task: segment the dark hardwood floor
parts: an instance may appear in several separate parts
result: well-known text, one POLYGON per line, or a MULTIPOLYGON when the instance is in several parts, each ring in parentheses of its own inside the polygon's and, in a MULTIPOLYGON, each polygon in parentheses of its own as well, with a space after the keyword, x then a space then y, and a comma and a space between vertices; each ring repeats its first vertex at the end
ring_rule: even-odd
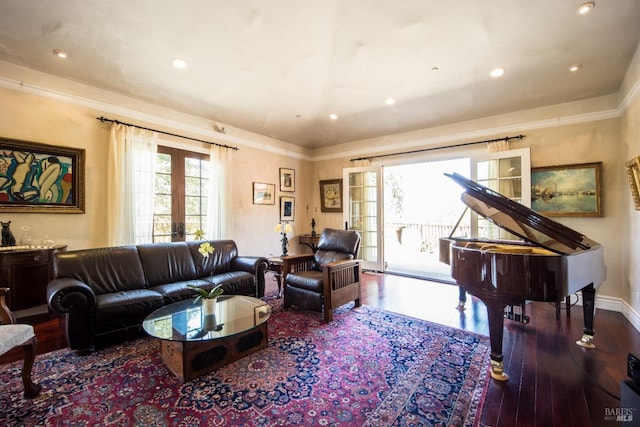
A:
MULTIPOLYGON (((531 322, 527 324, 506 320, 503 341, 505 369, 510 378, 504 383, 491 380, 481 418, 481 426, 618 426, 618 422, 605 420, 605 409, 620 408, 620 381, 626 377, 626 359, 629 352, 640 354, 640 334, 620 313, 597 309, 595 324, 596 333, 595 338, 596 349, 586 350, 574 344, 581 337, 583 324, 582 307, 574 306, 568 318, 563 309, 560 320, 556 320, 555 307, 547 303, 534 302, 526 305, 526 312, 531 322)), ((488 327, 485 306, 478 300, 470 296, 465 312, 456 310, 458 288, 451 285, 391 275, 367 273, 363 275, 363 304, 378 307, 429 321, 488 335, 488 327)), ((45 353, 66 346, 56 319, 37 323, 35 327, 39 343, 38 353, 45 353)), ((0 364, 22 359, 18 348, 0 357, 0 364)), ((274 277, 269 273, 268 291, 276 288, 274 277)))

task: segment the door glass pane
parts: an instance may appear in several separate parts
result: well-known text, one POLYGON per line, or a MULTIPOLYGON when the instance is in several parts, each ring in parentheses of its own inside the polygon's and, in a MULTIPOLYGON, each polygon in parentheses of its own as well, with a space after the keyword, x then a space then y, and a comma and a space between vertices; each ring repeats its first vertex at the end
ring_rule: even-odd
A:
POLYGON ((348 176, 349 188, 348 196, 349 198, 349 212, 348 220, 349 228, 359 231, 361 238, 359 258, 366 262, 372 262, 364 265, 375 265, 379 264, 378 244, 378 203, 377 172, 367 171, 362 172, 350 172, 348 176))
POLYGON ((184 221, 185 225, 186 240, 194 240, 196 230, 204 230, 207 228, 206 217, 206 204, 208 176, 209 162, 199 158, 185 157, 184 162, 185 177, 184 179, 185 195, 184 206, 185 217, 184 221))
POLYGON ((154 203, 154 213, 153 242, 170 242, 172 239, 172 189, 171 185, 172 181, 172 176, 171 155, 163 153, 157 153, 156 158, 155 192, 154 203))
POLYGON ((156 159, 156 169, 154 211, 154 242, 163 242, 189 240, 194 239, 196 230, 207 230, 207 218, 208 172, 208 162, 204 155, 160 146, 156 159))
MULTIPOLYGON (((482 161, 477 163, 477 182, 497 192, 510 199, 520 203, 522 202, 522 161, 520 156, 482 161)), ((478 225, 478 237, 496 240, 500 239, 515 240, 520 240, 520 238, 508 232, 482 217, 478 217, 477 221, 478 225)))

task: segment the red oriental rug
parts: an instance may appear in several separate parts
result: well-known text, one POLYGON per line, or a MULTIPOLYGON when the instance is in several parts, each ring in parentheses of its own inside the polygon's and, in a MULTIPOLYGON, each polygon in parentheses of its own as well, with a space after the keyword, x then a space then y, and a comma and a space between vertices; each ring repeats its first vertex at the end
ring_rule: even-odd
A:
POLYGON ((358 426, 415 425, 464 426, 478 425, 489 380, 489 342, 488 337, 366 306, 339 310, 330 324, 323 324, 321 314, 294 309, 282 310, 279 301, 270 300, 275 306, 269 322, 269 347, 191 382, 182 385, 165 367, 160 357, 158 342, 147 337, 102 349, 85 356, 78 356, 66 349, 38 356, 33 369, 33 379, 44 387, 42 394, 32 401, 22 399, 19 362, 3 365, 0 377, 0 425, 34 425, 139 426, 275 426, 279 425, 358 426))

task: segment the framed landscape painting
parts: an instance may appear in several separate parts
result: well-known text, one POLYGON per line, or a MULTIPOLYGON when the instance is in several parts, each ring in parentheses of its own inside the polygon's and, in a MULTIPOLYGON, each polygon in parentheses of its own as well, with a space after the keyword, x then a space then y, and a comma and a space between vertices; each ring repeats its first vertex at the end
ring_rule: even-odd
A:
POLYGON ((38 212, 57 213, 84 213, 85 208, 84 191, 84 179, 85 151, 83 150, 4 138, 0 138, 0 212, 9 212, 32 213, 38 212))
POLYGON ((271 205, 275 205, 275 184, 271 184, 255 182, 253 184, 253 204, 271 205))
POLYGON ((532 168, 531 177, 531 205, 532 209, 547 216, 564 216, 597 217, 602 216, 602 162, 553 166, 532 168))

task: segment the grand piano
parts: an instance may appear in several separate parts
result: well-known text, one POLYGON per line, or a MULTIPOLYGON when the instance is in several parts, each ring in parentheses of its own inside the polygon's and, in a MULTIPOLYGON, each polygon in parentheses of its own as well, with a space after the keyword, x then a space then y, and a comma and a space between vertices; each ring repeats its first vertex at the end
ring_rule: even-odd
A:
POLYGON ((593 342, 594 330, 595 289, 607 278, 603 246, 589 238, 459 174, 444 174, 463 187, 462 201, 475 212, 523 240, 493 240, 464 237, 447 237, 440 240, 440 261, 450 264, 452 276, 464 290, 482 300, 487 308, 491 349, 491 377, 500 381, 508 381, 508 375, 504 372, 502 345, 503 338, 504 308, 509 305, 522 305, 528 300, 560 303, 566 297, 581 290, 584 315, 583 337, 575 343, 586 348, 596 348, 593 342))

